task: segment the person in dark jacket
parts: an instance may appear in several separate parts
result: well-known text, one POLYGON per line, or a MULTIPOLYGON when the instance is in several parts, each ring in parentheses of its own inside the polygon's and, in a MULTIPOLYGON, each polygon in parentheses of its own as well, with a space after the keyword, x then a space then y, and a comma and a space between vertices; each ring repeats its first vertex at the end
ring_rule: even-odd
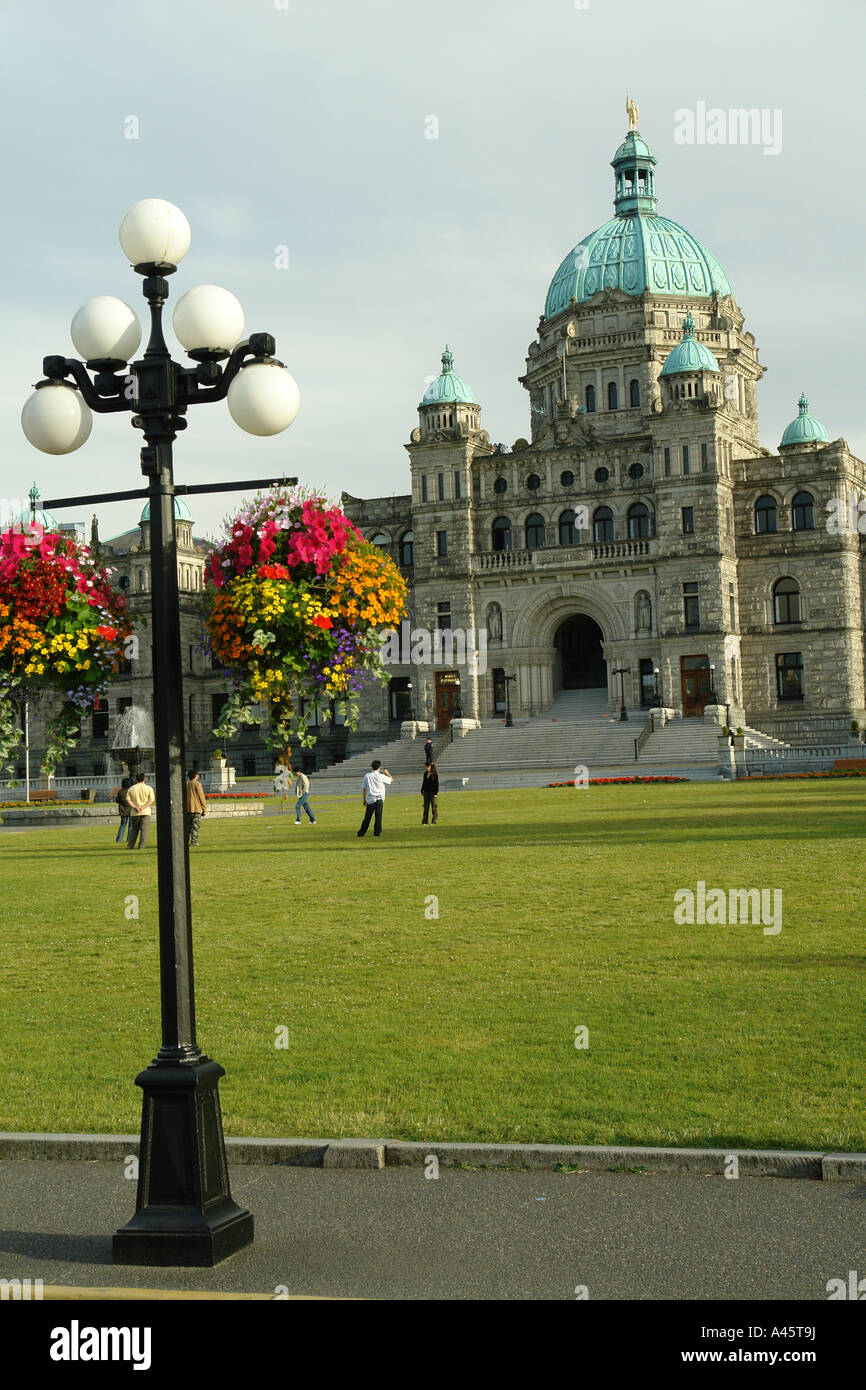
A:
POLYGON ((429 735, 424 745, 425 766, 429 767, 433 761, 433 745, 432 740, 429 735))
POLYGON ((129 826, 129 819, 131 811, 131 807, 126 797, 126 792, 131 782, 130 777, 124 777, 121 786, 116 795, 116 802, 120 817, 120 824, 115 843, 120 845, 126 836, 129 826))
POLYGON ((438 819, 438 802, 439 780, 435 763, 431 762, 425 769, 422 780, 421 791, 423 799, 423 807, 422 824, 428 824, 428 817, 432 808, 432 823, 436 823, 438 819))

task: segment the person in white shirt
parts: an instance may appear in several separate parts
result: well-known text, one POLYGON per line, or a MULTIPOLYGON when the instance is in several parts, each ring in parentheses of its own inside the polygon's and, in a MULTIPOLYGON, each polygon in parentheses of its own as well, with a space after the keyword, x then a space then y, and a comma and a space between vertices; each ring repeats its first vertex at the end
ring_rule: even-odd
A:
POLYGON ((305 810, 311 824, 316 825, 316 820, 308 801, 308 796, 310 785, 308 777, 299 770, 296 774, 294 790, 297 799, 296 806, 296 826, 301 824, 301 808, 305 810))
POLYGON ((371 770, 363 777, 362 802, 364 809, 364 817, 357 837, 363 837, 368 829, 371 819, 375 818, 373 835, 377 838, 382 832, 382 819, 386 786, 394 781, 387 769, 382 768, 380 760, 376 759, 371 763, 371 770))

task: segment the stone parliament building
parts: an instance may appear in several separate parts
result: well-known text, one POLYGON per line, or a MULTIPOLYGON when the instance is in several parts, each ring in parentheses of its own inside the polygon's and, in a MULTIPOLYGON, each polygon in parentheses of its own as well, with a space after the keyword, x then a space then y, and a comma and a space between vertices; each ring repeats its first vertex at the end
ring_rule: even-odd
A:
MULTIPOLYGON (((507 677, 515 716, 541 715, 563 691, 591 691, 614 713, 623 699, 629 712, 660 703, 682 718, 700 718, 708 704, 730 705, 730 720, 794 744, 837 737, 864 714, 864 546, 856 523, 828 526, 828 503, 866 494, 866 470, 841 437, 832 442, 804 396, 774 453, 758 443, 757 386, 765 370, 725 272, 700 240, 657 210, 654 156, 636 129, 630 129, 614 157, 614 216, 570 250, 553 277, 520 380, 529 396, 531 431, 509 449, 491 442, 478 402, 445 348, 441 372, 426 390, 408 444, 412 491, 402 496, 362 499, 343 493, 343 506, 365 535, 390 552, 409 582, 408 626, 442 636, 444 659, 415 665, 404 651, 387 688, 373 683, 362 692, 360 732, 350 736, 334 708, 315 749, 295 759, 309 771, 399 736, 401 721, 413 716, 443 730, 456 713, 480 723, 503 719, 507 677), (485 661, 471 660, 481 632, 486 638, 485 661)), ((212 732, 227 691, 225 676, 212 668, 203 635, 202 590, 208 543, 195 535, 187 503, 176 500, 189 764, 204 767, 217 744, 212 732)), ((63 771, 79 776, 102 770, 115 719, 130 702, 151 709, 149 628, 139 619, 140 654, 115 683, 101 709, 82 719, 82 739, 63 771)), ((90 548, 127 592, 134 620, 149 610, 149 518, 146 506, 136 528, 103 542, 93 519, 90 548)), ((224 749, 240 775, 263 774, 274 766, 259 727, 251 727, 224 749)), ((81 522, 65 527, 85 538, 81 522)))

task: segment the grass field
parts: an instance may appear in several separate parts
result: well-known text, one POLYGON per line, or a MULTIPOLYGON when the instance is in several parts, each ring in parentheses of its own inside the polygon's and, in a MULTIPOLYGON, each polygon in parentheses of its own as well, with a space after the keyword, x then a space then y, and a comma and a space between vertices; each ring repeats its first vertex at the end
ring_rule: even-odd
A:
MULTIPOLYGON (((228 1134, 866 1149, 862 1084, 866 1031, 862 867, 866 786, 845 783, 699 784, 444 794, 438 826, 420 827, 420 797, 389 798, 382 840, 356 839, 360 800, 312 798, 319 824, 295 829, 292 816, 205 823, 192 863, 199 1043, 228 1070, 220 1091, 228 1134), (766 936, 760 925, 675 925, 673 894, 701 880, 710 887, 783 889, 783 930, 766 936), (574 1048, 577 1026, 589 1029, 589 1048, 574 1048), (285 1026, 289 1047, 274 1046, 285 1026)), ((113 828, 0 833, 0 888, 3 922, 0 980, 0 1129, 135 1133, 140 1123, 140 1093, 132 1081, 159 1045, 155 848, 134 854, 113 845, 113 828)))

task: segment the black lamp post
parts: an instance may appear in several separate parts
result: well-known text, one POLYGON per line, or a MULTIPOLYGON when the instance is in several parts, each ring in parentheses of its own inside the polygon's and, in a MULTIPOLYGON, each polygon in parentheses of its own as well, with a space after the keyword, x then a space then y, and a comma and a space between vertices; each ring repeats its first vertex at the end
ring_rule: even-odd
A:
POLYGON ((459 675, 454 683, 456 695, 452 718, 462 718, 461 691, 461 683, 459 675))
POLYGON ((659 687, 659 677, 660 673, 659 668, 654 668, 654 695, 652 701, 652 707, 657 708, 661 706, 662 702, 659 687))
POLYGON ((504 676, 506 687, 506 708, 505 727, 509 728, 513 727, 513 722, 510 698, 510 683, 517 679, 516 674, 504 676))
POLYGON ((613 672, 614 676, 619 676, 621 685, 621 708, 619 718, 620 722, 627 721, 628 718, 625 705, 624 696, 624 675, 630 673, 630 667, 624 668, 616 668, 613 672))
POLYGON ((718 700, 715 688, 715 672, 716 668, 714 664, 710 664, 710 690, 708 696, 708 704, 713 705, 718 705, 718 700))
POLYGON ((173 362, 163 335, 162 310, 168 295, 168 280, 189 246, 189 226, 180 210, 163 200, 149 199, 132 207, 120 227, 121 246, 142 281, 150 313, 150 337, 143 357, 127 364, 139 346, 141 330, 134 312, 120 300, 102 296, 87 303, 72 321, 72 340, 85 361, 57 356, 43 359, 44 378, 24 407, 21 423, 31 444, 53 454, 73 452, 89 437, 92 410, 101 413, 132 411, 132 425, 142 431, 141 471, 149 481, 146 489, 51 500, 52 507, 146 497, 150 504, 153 680, 162 1043, 156 1058, 135 1078, 144 1095, 136 1213, 113 1237, 115 1263, 200 1266, 213 1264, 253 1241, 253 1216, 233 1202, 230 1192, 218 1088, 224 1069, 201 1052, 196 1040, 189 865, 184 820, 184 714, 174 495, 223 491, 278 482, 274 479, 176 487, 172 469, 172 445, 190 405, 227 399, 231 415, 248 433, 275 434, 291 425, 298 408, 297 386, 274 355, 275 341, 268 333, 257 333, 242 341, 243 312, 233 294, 213 286, 199 286, 179 299, 173 319, 175 333, 195 365, 186 367, 173 362))
POLYGON ((408 693, 409 705, 408 717, 410 721, 414 721, 414 711, 412 701, 413 684, 410 679, 407 683, 406 688, 408 693))

